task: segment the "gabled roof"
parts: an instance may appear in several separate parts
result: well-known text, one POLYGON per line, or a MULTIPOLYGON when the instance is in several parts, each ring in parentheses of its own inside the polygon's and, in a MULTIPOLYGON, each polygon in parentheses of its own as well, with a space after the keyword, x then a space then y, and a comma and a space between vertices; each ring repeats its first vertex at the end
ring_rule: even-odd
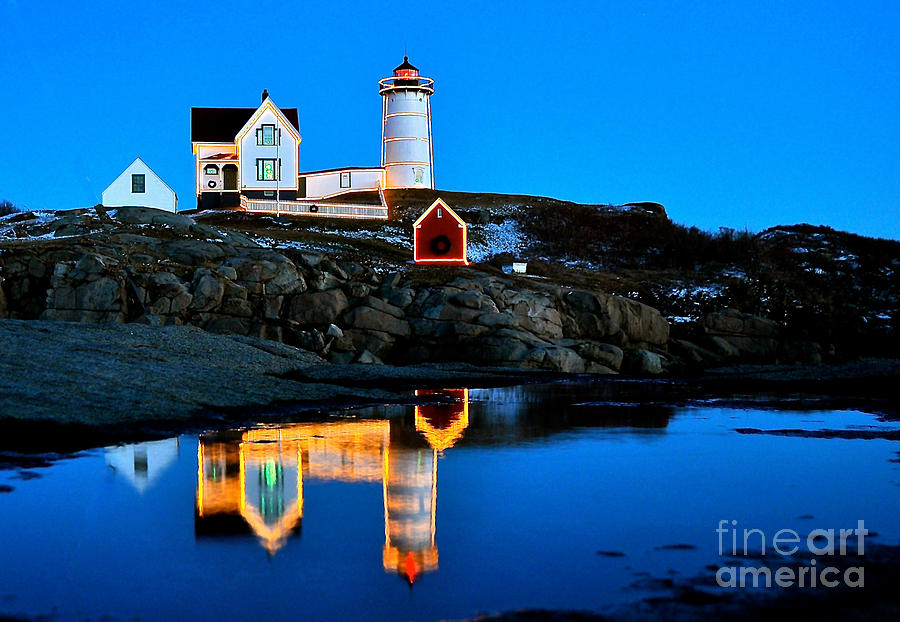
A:
POLYGON ((435 208, 439 206, 446 210, 451 216, 457 220, 460 225, 465 229, 466 224, 441 198, 437 198, 434 202, 413 224, 413 228, 416 228, 435 208))
MULTIPOLYGON (((238 133, 256 112, 259 108, 207 108, 191 107, 191 142, 233 142, 238 133)), ((297 108, 282 108, 281 112, 299 134, 299 117, 297 108)))
POLYGON ((109 190, 118 180, 131 173, 132 170, 135 165, 139 164, 157 179, 177 197, 177 193, 154 171, 139 157, 137 157, 104 191, 109 190))
POLYGON ((238 131, 233 139, 238 143, 242 138, 253 126, 258 118, 261 117, 265 110, 271 110, 277 117, 279 116, 289 124, 286 128, 290 134, 291 132, 299 143, 301 140, 299 133, 299 127, 285 115, 283 111, 268 97, 267 97, 238 131))

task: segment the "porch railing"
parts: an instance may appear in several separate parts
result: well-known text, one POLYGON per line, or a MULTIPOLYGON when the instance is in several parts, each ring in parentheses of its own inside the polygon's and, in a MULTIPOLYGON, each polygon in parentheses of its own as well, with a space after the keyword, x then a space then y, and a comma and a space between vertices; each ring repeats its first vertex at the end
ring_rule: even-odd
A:
POLYGON ((280 201, 251 199, 241 196, 241 208, 248 212, 275 213, 316 217, 374 219, 386 220, 388 216, 388 209, 382 200, 382 205, 369 205, 320 201, 280 201))

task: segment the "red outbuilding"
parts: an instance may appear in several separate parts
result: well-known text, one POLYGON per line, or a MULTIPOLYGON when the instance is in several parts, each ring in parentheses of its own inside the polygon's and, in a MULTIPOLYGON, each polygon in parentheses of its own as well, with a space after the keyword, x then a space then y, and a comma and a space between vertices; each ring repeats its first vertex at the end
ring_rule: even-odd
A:
POLYGON ((414 262, 419 263, 429 263, 449 265, 467 265, 467 234, 466 223, 444 202, 439 198, 414 222, 414 262))

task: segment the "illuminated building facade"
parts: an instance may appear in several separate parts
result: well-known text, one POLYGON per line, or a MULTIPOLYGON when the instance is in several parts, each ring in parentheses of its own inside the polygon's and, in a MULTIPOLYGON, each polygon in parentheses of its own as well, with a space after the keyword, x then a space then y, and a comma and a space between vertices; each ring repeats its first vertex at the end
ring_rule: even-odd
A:
POLYGON ((434 263, 446 265, 467 265, 467 225, 444 201, 439 198, 413 223, 414 237, 414 262, 419 263, 434 263))
POLYGON ((382 190, 386 188, 433 188, 433 155, 431 135, 430 97, 434 90, 432 79, 419 76, 416 68, 404 56, 404 62, 395 69, 392 76, 378 81, 383 102, 381 165, 377 167, 349 167, 301 173, 299 169, 299 148, 301 141, 297 108, 278 108, 265 90, 258 108, 191 108, 191 138, 196 170, 197 209, 237 208, 252 212, 272 212, 306 216, 387 219, 388 213, 382 190))
POLYGON ((419 75, 419 70, 409 62, 405 55, 403 63, 395 68, 391 77, 380 80, 380 93, 383 99, 382 134, 382 154, 381 163, 385 173, 385 188, 434 188, 433 173, 434 169, 433 158, 430 99, 434 91, 434 80, 419 75))

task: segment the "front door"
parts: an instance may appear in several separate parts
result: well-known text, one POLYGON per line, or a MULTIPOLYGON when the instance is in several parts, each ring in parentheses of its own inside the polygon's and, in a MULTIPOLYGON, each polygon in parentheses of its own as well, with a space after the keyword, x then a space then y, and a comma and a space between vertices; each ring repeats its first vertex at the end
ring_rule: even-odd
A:
POLYGON ((224 181, 224 190, 237 190, 237 167, 231 163, 223 167, 224 181))

